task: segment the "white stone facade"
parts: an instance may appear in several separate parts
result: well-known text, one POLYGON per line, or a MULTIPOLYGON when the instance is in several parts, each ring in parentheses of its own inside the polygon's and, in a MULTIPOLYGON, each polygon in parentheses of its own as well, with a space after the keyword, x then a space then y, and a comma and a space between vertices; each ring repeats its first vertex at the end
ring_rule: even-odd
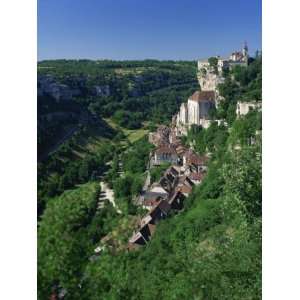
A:
POLYGON ((182 104, 178 113, 176 116, 176 126, 175 131, 177 135, 186 135, 188 130, 192 125, 196 125, 201 126, 205 128, 208 128, 210 124, 209 117, 209 113, 211 109, 215 106, 215 93, 212 91, 196 91, 193 95, 189 97, 188 102, 182 104))
POLYGON ((187 102, 188 110, 188 119, 186 124, 190 125, 194 124, 199 125, 200 111, 199 103, 195 101, 188 99, 188 104, 187 102))
POLYGON ((183 124, 187 124, 188 120, 188 107, 186 103, 182 103, 180 107, 179 118, 179 122, 183 124))
POLYGON ((261 102, 242 102, 240 101, 237 103, 236 114, 239 117, 248 114, 248 112, 252 109, 260 109, 261 107, 261 102))

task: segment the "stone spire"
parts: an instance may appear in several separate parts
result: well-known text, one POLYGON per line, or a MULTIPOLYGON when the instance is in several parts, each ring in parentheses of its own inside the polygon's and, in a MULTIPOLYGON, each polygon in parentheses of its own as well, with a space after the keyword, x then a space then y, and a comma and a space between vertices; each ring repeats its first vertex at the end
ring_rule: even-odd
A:
POLYGON ((242 51, 244 56, 248 56, 248 48, 247 43, 248 42, 244 41, 244 45, 242 51))

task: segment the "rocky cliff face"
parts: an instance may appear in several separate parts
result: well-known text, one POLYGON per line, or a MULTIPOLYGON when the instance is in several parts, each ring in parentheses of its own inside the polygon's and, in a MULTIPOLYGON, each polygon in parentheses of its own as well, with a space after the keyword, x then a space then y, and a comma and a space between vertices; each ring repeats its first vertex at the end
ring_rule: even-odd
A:
POLYGON ((77 96, 80 95, 80 90, 77 88, 71 88, 66 84, 62 84, 57 81, 53 76, 49 75, 40 75, 39 77, 38 75, 37 86, 38 84, 37 90, 37 94, 39 97, 42 96, 49 96, 53 98, 56 102, 60 102, 62 100, 71 100, 73 96, 77 96))
POLYGON ((198 72, 197 77, 202 91, 216 91, 217 89, 218 84, 222 83, 224 82, 224 78, 212 72, 207 72, 203 74, 202 72, 198 72))
POLYGON ((198 71, 197 75, 198 81, 202 91, 215 91, 216 98, 215 101, 217 107, 220 101, 222 101, 222 97, 219 95, 218 86, 220 84, 224 83, 224 77, 221 75, 216 73, 213 69, 209 68, 205 68, 198 71))

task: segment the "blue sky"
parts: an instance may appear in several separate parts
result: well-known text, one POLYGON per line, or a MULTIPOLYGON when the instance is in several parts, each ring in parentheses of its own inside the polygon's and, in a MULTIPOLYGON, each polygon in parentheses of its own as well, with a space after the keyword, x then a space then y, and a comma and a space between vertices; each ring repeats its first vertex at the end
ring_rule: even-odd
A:
POLYGON ((190 60, 215 55, 228 55, 232 50, 239 49, 246 39, 251 53, 261 49, 261 0, 38 0, 38 59, 77 58, 100 59, 144 59, 148 58, 163 59, 185 59, 190 60))

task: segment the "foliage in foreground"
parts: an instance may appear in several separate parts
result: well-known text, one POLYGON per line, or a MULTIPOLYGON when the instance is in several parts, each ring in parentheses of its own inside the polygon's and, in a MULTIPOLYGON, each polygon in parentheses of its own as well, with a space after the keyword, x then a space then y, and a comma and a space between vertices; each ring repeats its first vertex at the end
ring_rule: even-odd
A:
POLYGON ((225 181, 223 190, 213 198, 206 198, 205 195, 213 194, 214 190, 210 191, 207 184, 197 190, 191 198, 190 208, 183 213, 160 223, 153 239, 148 246, 135 253, 126 253, 113 257, 107 254, 101 257, 100 261, 87 265, 86 276, 83 285, 84 296, 89 299, 158 299, 259 299, 261 291, 261 218, 260 206, 261 202, 260 189, 255 182, 260 182, 260 162, 253 158, 248 166, 241 164, 248 151, 254 155, 255 149, 247 149, 234 158, 234 154, 214 176, 207 177, 210 182, 210 187, 214 187, 211 181, 225 181), (231 169, 235 170, 235 174, 229 177, 231 169), (249 193, 244 198, 245 189, 249 193), (234 169, 238 163, 241 167, 234 169))
MULTIPOLYGON (((246 117, 236 120, 233 109, 238 98, 257 89, 253 81, 260 78, 254 68, 253 74, 249 78, 246 70, 241 76, 241 88, 236 88, 234 84, 225 86, 227 95, 224 104, 216 114, 226 117, 230 127, 213 125, 207 130, 195 129, 188 138, 195 143, 195 148, 201 152, 211 151, 212 155, 208 173, 203 182, 186 201, 184 211, 160 223, 151 242, 139 251, 114 253, 104 252, 97 261, 89 261, 87 256, 92 253, 95 241, 115 227, 118 216, 108 210, 98 217, 93 213, 95 202, 94 194, 78 195, 74 190, 49 201, 39 228, 39 248, 38 252, 39 264, 39 299, 48 299, 53 285, 58 285, 67 289, 66 300, 71 299, 199 299, 207 300, 232 299, 261 299, 261 135, 261 114, 255 111, 249 113, 246 117)), ((132 182, 144 172, 147 159, 147 145, 136 145, 122 159, 125 174, 124 181, 120 186, 119 192, 130 198, 135 188, 128 189, 128 181, 132 182), (134 176, 129 181, 125 176, 134 176)), ((113 163, 117 173, 118 159, 113 163)))
POLYGON ((117 217, 114 209, 108 204, 99 212, 96 211, 99 194, 99 185, 95 183, 87 183, 73 190, 67 191, 59 197, 51 199, 48 203, 39 225, 38 232, 38 288, 39 299, 49 299, 53 287, 63 287, 72 292, 73 296, 78 298, 78 284, 80 284, 83 269, 100 238, 110 231, 117 217))
MULTIPOLYGON (((261 293, 261 155, 260 138, 255 143, 244 145, 238 150, 232 150, 234 144, 238 142, 240 132, 234 125, 231 133, 235 138, 228 139, 224 146, 215 152, 211 161, 208 174, 204 181, 188 199, 185 211, 160 223, 154 237, 148 245, 139 251, 132 253, 124 253, 113 257, 105 253, 98 262, 87 264, 85 280, 83 284, 82 296, 88 299, 153 299, 159 298, 164 299, 261 299, 261 293), (222 150, 222 156, 216 152, 222 150)), ((235 122, 248 122, 246 119, 235 122)))

